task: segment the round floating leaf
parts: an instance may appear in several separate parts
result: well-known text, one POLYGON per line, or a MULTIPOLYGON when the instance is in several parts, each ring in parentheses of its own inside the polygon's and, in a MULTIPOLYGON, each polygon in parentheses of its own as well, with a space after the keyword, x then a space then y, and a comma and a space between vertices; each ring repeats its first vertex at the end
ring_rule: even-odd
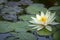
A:
POLYGON ((52 7, 47 10, 50 10, 52 12, 56 12, 56 15, 60 16, 60 6, 56 6, 58 7, 52 7))
POLYGON ((12 23, 4 21, 0 21, 0 33, 3 33, 8 32, 14 30, 8 26, 12 23))
POLYGON ((60 17, 60 10, 57 10, 56 13, 58 16, 59 19, 60 17))
POLYGON ((30 5, 33 6, 37 5, 39 7, 45 7, 45 5, 43 4, 35 3, 30 5))
POLYGON ((60 10, 60 6, 52 6, 54 7, 51 7, 47 10, 60 10))
POLYGON ((58 31, 60 28, 60 24, 56 26, 56 27, 58 31))
POLYGON ((55 25, 53 28, 52 26, 52 33, 53 33, 57 32, 55 31, 58 30, 55 25))
POLYGON ((55 20, 60 23, 60 16, 57 16, 55 20))
POLYGON ((46 12, 48 10, 39 4, 33 4, 31 5, 26 8, 26 12, 32 14, 39 14, 41 11, 46 12))
POLYGON ((51 35, 52 32, 51 32, 44 28, 45 29, 43 29, 39 31, 37 31, 37 34, 40 35, 46 36, 51 35))
POLYGON ((18 32, 25 32, 28 31, 24 28, 16 28, 15 31, 18 32))
POLYGON ((16 31, 18 32, 22 31, 26 31, 27 29, 26 28, 28 27, 29 23, 27 22, 23 22, 22 21, 14 23, 9 26, 10 27, 16 31))
POLYGON ((36 38, 33 34, 25 32, 21 32, 19 33, 15 36, 20 38, 20 40, 36 40, 36 38))
POLYGON ((27 21, 31 20, 31 17, 33 16, 34 18, 34 15, 32 15, 23 15, 18 18, 20 19, 27 20, 27 21))
POLYGON ((56 34, 55 32, 53 36, 54 40, 60 40, 60 36, 59 36, 60 34, 60 30, 56 32, 56 34))
POLYGON ((58 15, 55 20, 57 20, 55 21, 59 23, 59 24, 55 26, 59 29, 60 29, 60 15, 59 17, 60 13, 57 13, 58 15))

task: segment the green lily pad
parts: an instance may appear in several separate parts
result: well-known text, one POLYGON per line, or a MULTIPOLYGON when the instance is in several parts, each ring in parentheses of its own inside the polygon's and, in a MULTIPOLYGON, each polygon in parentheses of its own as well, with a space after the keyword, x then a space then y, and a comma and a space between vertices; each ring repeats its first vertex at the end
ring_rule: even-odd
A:
POLYGON ((60 16, 57 16, 56 19, 56 21, 60 23, 60 16))
POLYGON ((18 32, 26 32, 28 30, 24 28, 16 28, 15 31, 18 32))
POLYGON ((27 20, 28 21, 32 19, 30 18, 36 16, 34 15, 22 15, 24 16, 20 16, 19 19, 27 20))
POLYGON ((47 10, 60 10, 60 6, 52 6, 54 7, 51 7, 47 10))
POLYGON ((58 22, 59 24, 55 26, 59 29, 60 29, 60 18, 58 15, 56 18, 56 22, 58 22))
POLYGON ((31 5, 26 8, 26 12, 30 14, 39 14, 41 11, 46 12, 47 10, 47 9, 37 4, 32 4, 34 5, 31 5))
POLYGON ((0 33, 3 33, 8 32, 14 30, 8 26, 12 23, 4 21, 0 21, 0 33))
POLYGON ((43 29, 39 31, 37 31, 37 34, 40 35, 46 36, 51 35, 52 32, 51 32, 44 28, 45 29, 43 29))
POLYGON ((56 15, 60 16, 60 6, 55 6, 48 9, 49 10, 52 12, 56 12, 56 15))
POLYGON ((9 26, 10 27, 16 31, 18 32, 22 31, 26 31, 27 29, 25 28, 27 28, 29 24, 26 20, 26 22, 21 21, 19 22, 14 23, 9 26))
POLYGON ((52 33, 53 33, 57 32, 55 31, 58 30, 54 25, 52 28, 52 33))
POLYGON ((33 34, 25 32, 21 32, 19 33, 15 36, 20 38, 20 40, 36 40, 36 38, 33 34))
POLYGON ((60 34, 60 30, 56 32, 56 34, 55 32, 53 36, 54 40, 60 40, 60 36, 59 36, 60 34))
POLYGON ((10 32, 15 38, 15 40, 32 40, 36 40, 35 34, 34 36, 33 34, 26 32, 21 31, 18 33, 14 32, 10 32), (18 38, 19 39, 17 39, 17 38, 18 38))

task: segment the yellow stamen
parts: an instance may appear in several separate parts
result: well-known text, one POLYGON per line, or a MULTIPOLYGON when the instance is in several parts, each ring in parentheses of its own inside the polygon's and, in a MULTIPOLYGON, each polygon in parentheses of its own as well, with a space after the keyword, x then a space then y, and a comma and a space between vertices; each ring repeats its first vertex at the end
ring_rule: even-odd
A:
POLYGON ((45 24, 47 20, 48 19, 44 16, 42 17, 41 17, 40 21, 45 24))

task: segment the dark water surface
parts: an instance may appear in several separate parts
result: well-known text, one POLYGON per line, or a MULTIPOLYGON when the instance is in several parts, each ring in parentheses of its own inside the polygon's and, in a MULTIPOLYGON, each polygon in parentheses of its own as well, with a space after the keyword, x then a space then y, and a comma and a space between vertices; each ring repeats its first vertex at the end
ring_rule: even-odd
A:
MULTIPOLYGON (((5 34, 0 34, 0 40, 5 40, 6 37, 11 36, 13 36, 11 34, 7 33, 5 34)), ((48 37, 44 37, 36 36, 38 39, 39 40, 52 40, 52 37, 50 35, 48 39, 48 37)))

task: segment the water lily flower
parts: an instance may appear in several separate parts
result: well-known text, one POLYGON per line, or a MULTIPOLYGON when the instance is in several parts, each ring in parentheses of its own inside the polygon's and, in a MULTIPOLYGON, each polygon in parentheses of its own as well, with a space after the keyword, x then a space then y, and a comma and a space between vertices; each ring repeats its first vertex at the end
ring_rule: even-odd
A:
POLYGON ((48 11, 46 12, 46 14, 44 12, 41 12, 41 15, 38 14, 36 14, 36 18, 35 17, 31 17, 32 19, 31 21, 28 22, 33 23, 33 25, 29 25, 29 26, 34 26, 32 29, 37 29, 37 30, 40 30, 44 28, 46 28, 47 30, 52 31, 52 27, 51 26, 49 26, 49 23, 50 25, 55 25, 60 23, 54 22, 54 20, 56 17, 55 17, 55 13, 52 13, 48 11), (36 27, 35 27, 36 26, 36 27))

